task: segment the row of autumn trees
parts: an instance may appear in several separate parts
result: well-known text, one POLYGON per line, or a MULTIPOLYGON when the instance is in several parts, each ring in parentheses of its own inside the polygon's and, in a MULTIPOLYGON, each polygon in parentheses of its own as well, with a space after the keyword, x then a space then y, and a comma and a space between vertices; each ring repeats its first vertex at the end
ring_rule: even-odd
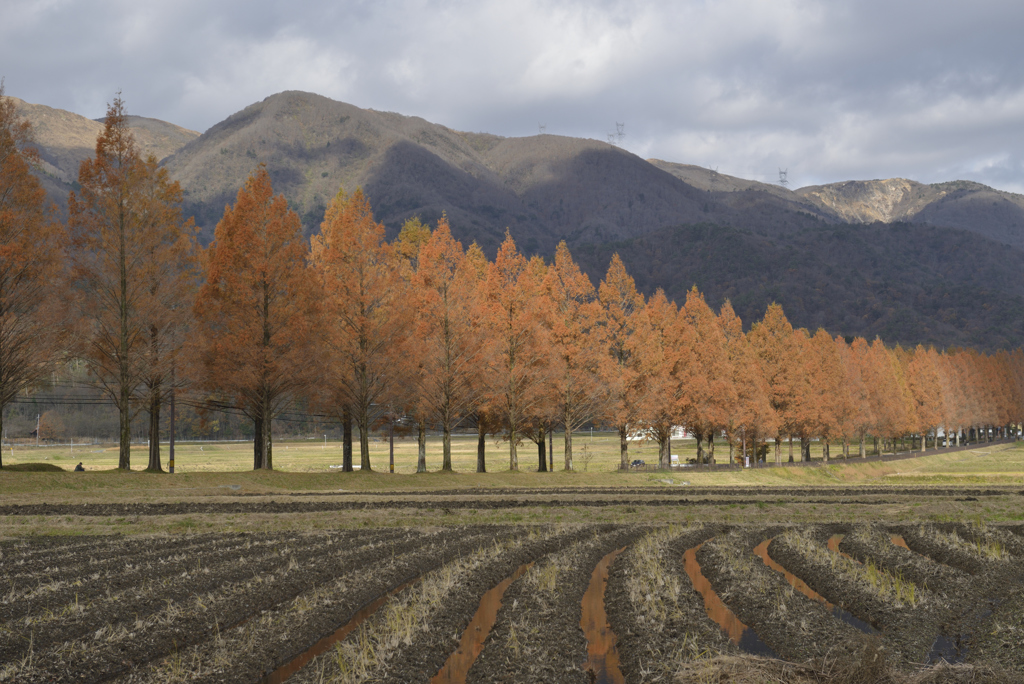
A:
MULTIPOLYGON (((413 219, 390 244, 361 192, 337 195, 328 206, 319 234, 306 241, 297 215, 273 189, 265 167, 256 168, 220 221, 209 249, 198 247, 194 225, 180 214, 181 191, 152 158, 143 159, 127 125, 120 97, 110 106, 94 158, 83 163, 65 227, 45 210, 42 188, 31 174, 30 132, 0 91, 0 409, 70 358, 80 358, 117 408, 121 423, 121 468, 129 468, 130 421, 142 411, 150 418, 150 469, 160 469, 160 413, 172 391, 203 408, 240 410, 254 422, 254 468, 272 468, 272 420, 297 406, 343 424, 350 445, 353 425, 358 431, 361 468, 370 469, 369 433, 377 424, 399 418, 417 428, 423 472, 427 428, 443 433, 443 469, 451 469, 451 434, 462 425, 475 425, 479 434, 478 470, 484 471, 484 436, 501 432, 509 443, 509 468, 519 469, 518 448, 524 441, 538 444, 538 468, 547 470, 543 442, 555 427, 563 427, 565 469, 573 469, 573 432, 586 423, 614 426, 620 435, 622 465, 628 464, 628 439, 641 432, 659 443, 662 464, 670 463, 672 427, 683 425, 698 438, 700 461, 714 463, 716 441, 762 449, 772 440, 780 462, 783 442, 797 440, 806 459, 812 437, 843 445, 844 456, 854 440, 863 456, 865 436, 891 440, 1024 422, 1024 355, 1020 352, 985 355, 969 350, 903 349, 793 329, 777 304, 746 333, 728 302, 716 314, 694 288, 680 308, 659 291, 646 300, 616 256, 597 289, 578 268, 563 242, 551 263, 522 255, 508 236, 491 262, 476 244, 463 248, 442 218, 433 230, 413 219)), ((345 450, 343 468, 352 470, 352 450, 345 450)))

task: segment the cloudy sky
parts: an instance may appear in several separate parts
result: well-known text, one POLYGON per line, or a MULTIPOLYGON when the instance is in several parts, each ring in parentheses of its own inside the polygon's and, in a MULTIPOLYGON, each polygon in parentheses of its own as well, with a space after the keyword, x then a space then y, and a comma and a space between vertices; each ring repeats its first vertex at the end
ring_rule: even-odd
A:
POLYGON ((701 165, 746 178, 775 182, 779 168, 788 169, 791 187, 850 179, 906 177, 928 182, 970 178, 1002 189, 1024 192, 1024 4, 1018 0, 653 0, 576 2, 553 0, 342 0, 290 3, 248 0, 154 2, 134 0, 4 0, 0 12, 0 69, 9 95, 97 118, 119 88, 131 113, 160 118, 201 132, 239 109, 281 90, 307 90, 362 107, 417 115, 452 128, 514 136, 534 135, 543 123, 547 133, 605 139, 624 122, 623 146, 638 155, 701 165))

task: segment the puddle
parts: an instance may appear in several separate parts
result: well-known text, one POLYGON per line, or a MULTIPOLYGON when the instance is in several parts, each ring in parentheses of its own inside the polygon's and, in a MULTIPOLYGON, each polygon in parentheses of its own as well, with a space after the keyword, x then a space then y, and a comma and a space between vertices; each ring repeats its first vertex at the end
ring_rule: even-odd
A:
POLYGON ((893 544, 897 546, 905 549, 909 551, 912 551, 907 544, 905 540, 902 535, 891 535, 891 540, 893 544))
POLYGON ((839 554, 842 556, 859 564, 861 563, 848 554, 840 550, 839 546, 846 534, 836 534, 829 538, 827 545, 829 550, 839 554))
POLYGON ((866 622, 857 618, 848 612, 830 602, 812 589, 802 580, 791 573, 782 566, 770 558, 767 549, 772 540, 768 539, 762 542, 754 549, 754 553, 771 569, 782 574, 792 587, 807 597, 824 605, 831 613, 835 617, 867 634, 877 634, 879 631, 866 622))
POLYGON ((330 635, 322 639, 305 651, 260 680, 260 684, 281 684, 317 656, 325 652, 335 644, 345 638, 378 610, 389 598, 419 581, 418 577, 396 587, 359 609, 349 621, 330 635))
POLYGON ((449 657, 437 674, 430 680, 431 684, 465 684, 468 671, 482 651, 484 643, 494 624, 504 594, 510 585, 528 571, 534 562, 530 562, 522 565, 511 575, 489 590, 482 596, 478 608, 469 624, 463 633, 458 647, 449 657))
POLYGON ((967 654, 967 648, 959 646, 961 639, 954 640, 943 634, 938 634, 930 649, 926 660, 926 664, 931 665, 944 661, 951 664, 963 663, 967 654))
POLYGON ((696 555, 703 543, 686 551, 683 557, 684 567, 694 587, 703 597, 707 615, 720 626, 730 639, 746 652, 774 658, 778 657, 770 647, 763 643, 754 630, 746 625, 722 602, 701 570, 696 555))
POLYGON ((593 571, 591 580, 582 600, 582 614, 580 624, 587 640, 587 660, 581 665, 590 678, 590 682, 597 684, 624 684, 624 678, 619 668, 619 659, 616 647, 616 637, 608 623, 604 600, 610 566, 617 556, 626 549, 623 547, 604 556, 593 571))

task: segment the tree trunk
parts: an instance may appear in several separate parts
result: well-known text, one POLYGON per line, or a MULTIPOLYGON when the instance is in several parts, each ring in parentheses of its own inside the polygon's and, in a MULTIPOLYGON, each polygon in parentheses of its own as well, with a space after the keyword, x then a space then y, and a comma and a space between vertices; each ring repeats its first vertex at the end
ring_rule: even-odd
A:
POLYGON ((273 470, 272 455, 272 418, 268 416, 263 420, 263 430, 264 434, 263 443, 263 468, 269 470, 273 470))
POLYGON ((477 473, 486 473, 485 458, 485 451, 486 435, 484 423, 482 419, 478 419, 478 434, 477 457, 477 473))
POLYGON ((553 440, 554 430, 550 430, 548 433, 548 468, 549 472, 553 472, 553 440))
MULTIPOLYGON (((777 436, 775 439, 775 459, 776 465, 781 466, 782 461, 781 450, 781 437, 777 436)), ((757 442, 755 438, 755 460, 759 460, 758 451, 757 453, 756 446, 757 442)), ((790 461, 792 461, 792 451, 790 454, 790 461)))
POLYGON ((730 435, 729 440, 729 465, 733 465, 735 462, 735 445, 734 441, 730 435))
POLYGON ((160 393, 160 386, 158 383, 150 398, 149 423, 149 445, 148 464, 146 470, 149 472, 163 472, 160 453, 160 412, 161 408, 160 393))
POLYGON ((424 421, 419 421, 418 426, 418 452, 417 473, 427 473, 426 462, 426 429, 424 421))
POLYGON ((539 432, 539 441, 537 442, 538 450, 538 472, 547 472, 546 437, 546 432, 542 426, 539 432))
POLYGON ((671 429, 659 438, 659 456, 660 466, 663 468, 669 468, 671 465, 671 429))
POLYGON ((866 452, 865 437, 864 433, 861 433, 859 439, 859 456, 862 458, 866 458, 866 452))
POLYGON ((260 469, 263 464, 263 419, 260 417, 254 419, 254 470, 260 469))
POLYGON ((628 444, 628 434, 626 425, 619 425, 620 449, 620 468, 624 470, 628 469, 629 465, 628 444))
POLYGON ((849 438, 844 435, 843 442, 843 457, 846 461, 849 457, 849 438))
POLYGON ((928 432, 923 432, 921 436, 921 452, 926 452, 927 433, 928 432))
POLYGON ((372 470, 370 463, 369 446, 369 422, 365 412, 361 412, 362 414, 356 423, 360 433, 360 446, 361 468, 362 472, 368 472, 372 470))
POLYGON ((451 430, 449 425, 445 424, 443 427, 443 461, 442 470, 446 472, 453 472, 451 454, 451 430))
POLYGON ((564 431, 564 471, 574 471, 573 452, 573 431, 567 426, 564 431))
POLYGON ((708 461, 709 465, 716 465, 715 455, 714 434, 712 431, 708 438, 708 461))
POLYGON ((830 454, 829 453, 829 444, 827 440, 823 438, 822 457, 824 463, 828 463, 830 454))
POLYGON ((789 462, 792 463, 794 462, 794 458, 793 439, 792 435, 789 435, 788 439, 789 445, 789 462))
POLYGON ((519 470, 518 467, 517 438, 518 438, 517 431, 513 428, 510 427, 509 434, 509 442, 510 446, 509 453, 509 469, 514 472, 519 470))
POLYGON ((704 462, 703 433, 693 432, 696 439, 697 453, 697 464, 703 464, 704 462))
POLYGON ((119 463, 118 468, 122 470, 130 470, 130 442, 131 438, 130 403, 130 397, 127 385, 122 383, 120 394, 119 415, 119 463))
POLYGON ((353 472, 353 446, 352 417, 347 405, 343 410, 343 472, 353 472))
POLYGON ((3 412, 6 406, 0 403, 0 469, 4 468, 3 467, 3 444, 2 440, 3 430, 3 412))

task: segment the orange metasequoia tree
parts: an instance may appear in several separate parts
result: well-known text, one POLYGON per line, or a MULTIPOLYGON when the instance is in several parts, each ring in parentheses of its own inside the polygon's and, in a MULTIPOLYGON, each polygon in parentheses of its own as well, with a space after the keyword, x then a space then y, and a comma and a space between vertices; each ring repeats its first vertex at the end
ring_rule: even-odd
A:
POLYGON ((730 445, 730 464, 734 460, 737 437, 745 448, 748 434, 755 443, 759 436, 776 434, 777 418, 768 401, 768 388, 759 359, 742 330, 742 323, 728 300, 722 306, 719 316, 719 325, 723 335, 728 356, 728 366, 735 395, 735 402, 727 406, 725 429, 730 445))
POLYGON ((163 377, 171 353, 162 336, 179 322, 181 314, 173 309, 188 305, 190 279, 187 275, 192 232, 190 223, 183 222, 180 211, 181 191, 151 155, 143 161, 128 125, 122 100, 118 96, 108 109, 103 131, 97 141, 95 158, 83 161, 79 173, 80 193, 69 194, 69 225, 72 241, 71 273, 78 286, 76 299, 84 326, 79 351, 102 389, 113 399, 119 414, 119 469, 130 469, 130 429, 132 417, 139 409, 159 407, 160 385, 147 388, 147 382, 163 377), (181 282, 164 282, 172 271, 177 276, 181 266, 186 273, 181 282))
POLYGON ((573 470, 573 432, 597 415, 603 407, 607 391, 598 374, 604 342, 602 335, 605 329, 600 323, 601 310, 593 284, 574 262, 564 241, 557 246, 554 262, 548 270, 544 288, 551 303, 551 342, 553 370, 550 387, 554 396, 560 421, 564 427, 564 466, 566 470, 573 470))
POLYGON ((350 197, 341 190, 328 206, 319 235, 312 239, 312 265, 324 293, 322 322, 327 360, 326 378, 332 385, 333 397, 327 399, 335 408, 349 407, 360 432, 360 465, 362 471, 370 471, 369 432, 373 425, 391 406, 398 381, 408 370, 399 355, 411 321, 408 292, 394 248, 384 241, 384 226, 374 221, 370 204, 358 188, 350 197))
POLYGON ((485 290, 484 321, 493 347, 487 356, 488 366, 485 377, 488 383, 489 404, 496 416, 503 421, 509 443, 509 467, 513 472, 519 469, 517 448, 526 426, 545 399, 544 392, 548 369, 547 356, 549 342, 543 325, 542 274, 537 264, 531 265, 517 249, 511 236, 507 234, 494 261, 489 266, 485 290))
POLYGON ((442 218, 433 232, 419 250, 418 267, 412 278, 411 301, 415 303, 416 317, 414 350, 419 361, 414 384, 429 417, 441 425, 443 452, 442 470, 451 472, 451 433, 479 402, 481 383, 479 378, 483 340, 480 317, 480 280, 476 269, 468 262, 461 244, 453 239, 446 219, 442 218))
POLYGON ((614 254, 605 277, 598 288, 598 298, 601 308, 601 321, 604 353, 599 370, 600 377, 606 388, 607 397, 601 417, 616 427, 620 441, 620 469, 629 467, 628 442, 630 431, 635 429, 640 419, 643 408, 644 385, 637 350, 636 331, 643 317, 644 298, 637 290, 633 278, 629 276, 620 257, 614 254))
POLYGON ((802 366, 801 353, 803 349, 802 341, 786 318, 781 306, 775 303, 769 306, 763 319, 753 325, 749 334, 749 339, 761 362, 768 388, 768 397, 771 406, 778 416, 779 431, 775 434, 775 459, 777 464, 781 464, 781 435, 790 437, 790 460, 793 460, 792 437, 800 431, 812 408, 807 405, 809 394, 805 388, 807 381, 806 370, 802 366))
POLYGON ((708 442, 706 455, 702 444, 698 442, 698 461, 715 465, 714 442, 715 434, 726 430, 729 426, 731 409, 739 402, 727 339, 718 319, 694 285, 689 292, 679 315, 681 325, 678 337, 682 353, 678 376, 685 402, 682 411, 687 425, 698 439, 706 438, 708 442))
POLYGON ((309 249, 297 214, 289 209, 283 195, 274 196, 269 175, 261 164, 238 192, 235 204, 226 208, 205 258, 206 276, 194 308, 197 329, 193 346, 198 386, 243 412, 254 422, 254 469, 272 469, 272 421, 290 402, 304 397, 319 374, 314 353, 316 346, 313 327, 319 307, 316 281, 307 265, 309 249))
POLYGON ((18 394, 34 385, 54 368, 64 341, 63 328, 65 322, 61 304, 66 235, 61 225, 50 218, 44 206, 45 192, 29 169, 37 157, 30 144, 30 126, 16 117, 14 101, 4 96, 3 85, 0 81, 0 435, 3 431, 2 418, 4 409, 18 394))

